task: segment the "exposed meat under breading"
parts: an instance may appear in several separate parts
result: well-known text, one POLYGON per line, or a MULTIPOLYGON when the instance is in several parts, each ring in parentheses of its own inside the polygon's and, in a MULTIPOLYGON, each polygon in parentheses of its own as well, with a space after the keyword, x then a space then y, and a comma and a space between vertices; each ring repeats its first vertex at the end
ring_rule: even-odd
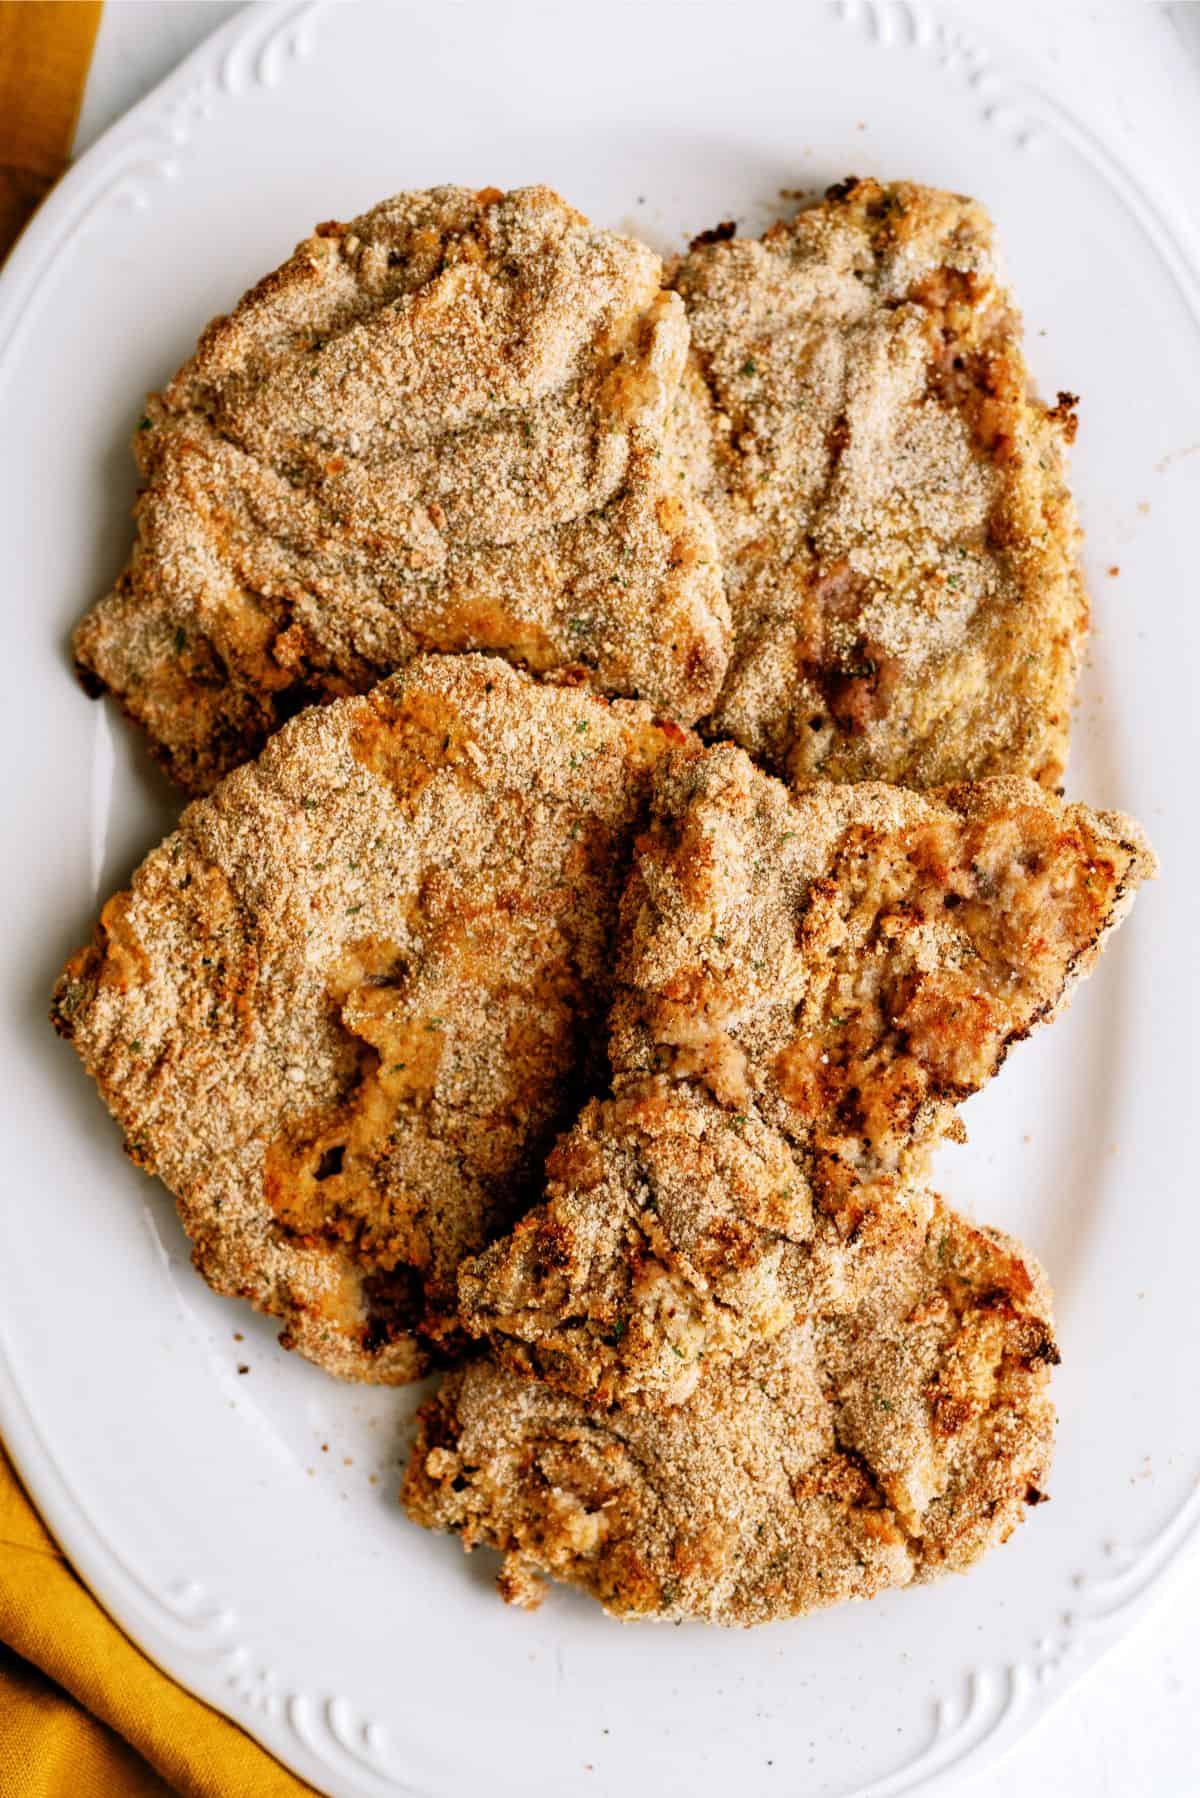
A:
POLYGON ((1073 395, 1048 409, 1030 395, 1018 314, 996 277, 990 219, 969 199, 909 184, 851 180, 759 240, 699 241, 672 277, 688 308, 693 350, 679 408, 685 460, 717 523, 735 636, 729 676, 710 724, 713 735, 733 737, 781 773, 930 785, 1002 773, 1028 774, 1053 787, 1065 766, 1071 699, 1088 612, 1077 566, 1078 529, 1061 453, 1074 434, 1073 395))
POLYGON ((404 1503, 415 1521, 504 1551, 500 1591, 514 1603, 537 1603, 543 1574, 579 1585, 617 1615, 753 1625, 964 1568, 1005 1537, 1042 1493, 1054 1435, 1047 1369, 1056 1359, 1048 1293, 1039 1271, 1013 1241, 971 1226, 935 1201, 920 1250, 900 1248, 855 1311, 811 1315, 702 1384, 686 1403, 660 1412, 642 1406, 601 1412, 485 1359, 451 1375, 424 1409, 404 1485, 404 1503))
POLYGON ((149 404, 134 444, 145 487, 137 505, 138 541, 126 572, 78 628, 75 653, 86 684, 115 693, 177 781, 196 792, 258 750, 272 728, 309 701, 362 691, 421 651, 492 650, 539 673, 570 666, 604 692, 640 695, 686 723, 713 705, 727 661, 727 615, 711 520, 678 471, 667 428, 688 345, 682 302, 660 288, 661 262, 645 245, 595 227, 543 186, 512 192, 445 187, 397 196, 349 224, 325 224, 203 336, 194 356, 149 404))
POLYGON ((590 1107, 549 1159, 546 1200, 460 1273, 460 1314, 468 1331, 489 1338, 499 1356, 593 1402, 676 1403, 717 1366, 814 1307, 846 1309, 923 1219, 913 1203, 938 1140, 958 1128, 956 1105, 988 1080, 1013 1042, 1058 1009, 1154 864, 1133 821, 1057 802, 1028 780, 996 780, 923 796, 877 785, 815 786, 792 795, 732 746, 674 752, 658 769, 651 829, 641 837, 622 905, 619 980, 611 1044, 616 1098, 590 1107))
POLYGON ((456 1264, 506 1226, 538 1188, 544 1149, 577 1108, 592 1064, 604 1065, 599 1021, 611 993, 611 939, 633 834, 645 815, 652 766, 681 728, 655 725, 646 706, 538 685, 492 657, 423 658, 367 696, 307 711, 184 818, 104 911, 95 941, 70 963, 56 990, 55 1013, 125 1131, 131 1154, 172 1189, 206 1279, 286 1320, 285 1341, 337 1374, 394 1383, 414 1377, 454 1325, 456 1264))

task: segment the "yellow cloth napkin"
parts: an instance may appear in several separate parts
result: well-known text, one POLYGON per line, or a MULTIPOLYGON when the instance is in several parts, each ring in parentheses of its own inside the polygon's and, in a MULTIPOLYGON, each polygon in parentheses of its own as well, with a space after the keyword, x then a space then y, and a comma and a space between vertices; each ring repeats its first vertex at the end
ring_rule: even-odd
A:
MULTIPOLYGON (((39 1518, 0 1445, 0 1795, 4 1798, 158 1798, 175 1791, 189 1798, 302 1798, 313 1789, 286 1771, 237 1727, 179 1688, 133 1645, 78 1580, 39 1518)), ((0 4, 0 261, 67 163, 102 6, 70 0, 25 0, 0 4)))
POLYGON ((0 259, 8 251, 28 218, 67 165, 102 7, 98 0, 27 0, 24 4, 0 3, 0 259))
POLYGON ((172 1791, 194 1798, 298 1798, 312 1789, 284 1769, 233 1724, 185 1692, 149 1661, 109 1618, 72 1571, 28 1499, 5 1452, 0 1447, 0 1792, 7 1798, 158 1798, 172 1791))

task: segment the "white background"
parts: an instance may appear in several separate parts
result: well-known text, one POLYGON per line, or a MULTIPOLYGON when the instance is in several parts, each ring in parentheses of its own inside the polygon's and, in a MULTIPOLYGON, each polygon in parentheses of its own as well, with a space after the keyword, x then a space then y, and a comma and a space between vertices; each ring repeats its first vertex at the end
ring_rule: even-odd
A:
MULTIPOLYGON (((1040 1798, 1192 1798, 1200 1794, 1200 1563, 1181 1568, 1157 1611, 999 1767, 962 1783, 966 1798, 1001 1798, 1016 1790, 1040 1798)), ((999 30, 1044 65, 1049 82, 1129 149, 1194 241, 1200 240, 1200 0, 1165 6, 1117 0, 1095 6, 1042 0, 959 0, 954 10, 994 33, 999 30)), ((107 0, 75 146, 82 150, 214 28, 241 8, 227 0, 107 0)), ((596 23, 590 10, 579 15, 590 32, 596 23)))

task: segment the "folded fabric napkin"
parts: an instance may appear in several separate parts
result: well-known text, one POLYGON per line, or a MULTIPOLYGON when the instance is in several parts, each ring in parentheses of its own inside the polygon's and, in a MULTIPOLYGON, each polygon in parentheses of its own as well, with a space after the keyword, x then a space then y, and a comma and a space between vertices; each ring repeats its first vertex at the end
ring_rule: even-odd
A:
POLYGON ((237 1727, 180 1688, 133 1645, 76 1577, 29 1501, 6 1454, 0 1448, 0 1790, 6 1798, 132 1798, 176 1792, 197 1798, 297 1798, 313 1789, 282 1768, 237 1727))
POLYGON ((39 0, 38 4, 0 3, 0 259, 7 252, 29 217, 66 166, 70 152, 102 6, 80 0, 39 0))

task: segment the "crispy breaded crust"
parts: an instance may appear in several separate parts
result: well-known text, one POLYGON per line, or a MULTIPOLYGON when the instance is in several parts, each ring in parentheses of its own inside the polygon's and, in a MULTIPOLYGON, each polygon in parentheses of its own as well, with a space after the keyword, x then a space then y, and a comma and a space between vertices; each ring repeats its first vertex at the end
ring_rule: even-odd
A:
POLYGON ((133 444, 145 485, 137 506, 138 540, 127 570, 78 628, 75 655, 86 685, 115 694, 176 780, 195 793, 254 753, 277 724, 308 702, 363 691, 422 651, 489 650, 540 673, 568 668, 604 692, 642 696, 687 723, 712 706, 726 666, 728 617, 711 521, 677 468, 667 428, 688 345, 682 302, 660 288, 660 259, 642 244, 595 227, 544 186, 504 193, 443 187, 392 198, 350 224, 326 223, 203 335, 196 353, 148 408, 133 444))
POLYGON ((833 1219, 813 1209, 809 1180, 786 1138, 753 1113, 731 1112, 698 1083, 657 1078, 627 1082, 617 1099, 591 1102, 548 1158, 546 1197, 503 1238, 459 1269, 460 1318, 466 1331, 487 1339, 496 1357, 596 1406, 643 1402, 659 1408, 686 1400, 703 1378, 724 1378, 729 1364, 815 1309, 849 1311, 904 1252, 918 1250, 928 1221, 929 1195, 921 1187, 896 1195, 872 1224, 844 1239, 833 1219))
POLYGON ((1077 562, 1079 533, 1062 454, 1074 434, 1073 395, 1049 409, 1031 395, 1018 314, 996 276, 990 219, 966 198, 906 183, 849 180, 759 240, 698 241, 672 277, 688 308, 693 348, 679 407, 685 460, 717 523, 735 633, 729 677, 710 723, 712 735, 733 737, 778 772, 839 780, 878 779, 923 786, 1006 773, 1027 774, 1053 788, 1065 767, 1071 701, 1088 614, 1077 562))
POLYGON ((1138 824, 1120 814, 1064 804, 1027 779, 999 778, 922 794, 875 783, 812 783, 789 791, 729 744, 671 754, 656 775, 652 827, 642 836, 622 901, 621 958, 609 1049, 616 1080, 662 1073, 701 1080, 733 1111, 754 1105, 800 1152, 816 1201, 854 1221, 871 1188, 897 1190, 924 1176, 926 1151, 952 1126, 955 1107, 993 1075, 1011 1044, 1059 1011, 1157 865, 1138 824))
POLYGON ((990 1078, 1013 1043, 1059 1009, 1155 864, 1133 821, 1059 803, 1034 783, 1010 777, 923 795, 871 784, 811 787, 792 795, 731 746, 673 752, 657 771, 651 827, 640 840, 622 903, 621 956, 611 1044, 615 1099, 590 1106, 548 1161, 546 1200, 459 1273, 461 1321, 505 1360, 593 1403, 675 1404, 725 1363, 814 1309, 846 1311, 925 1222, 919 1202, 933 1147, 958 1128, 957 1105, 990 1078))
POLYGON ((920 1251, 902 1250, 857 1310, 793 1325, 699 1388, 686 1403, 660 1412, 642 1406, 601 1412, 485 1359, 449 1376, 423 1411, 402 1494, 409 1516, 426 1527, 458 1531, 467 1549, 484 1542, 504 1551, 500 1590, 512 1602, 535 1604, 545 1575, 580 1586, 616 1615, 746 1625, 785 1617, 967 1567, 1012 1532, 1028 1504, 1040 1501, 1054 1437, 1047 1368, 1056 1360, 1048 1292, 1037 1268, 1009 1238, 975 1228, 935 1201, 920 1251))
POLYGON ((369 695, 308 711, 279 732, 260 757, 185 811, 179 826, 105 907, 95 941, 71 961, 55 992, 55 1015, 126 1133, 131 1154, 174 1192, 201 1271, 211 1284, 285 1320, 287 1343, 342 1376, 396 1383, 416 1376, 455 1325, 456 1264, 508 1225, 536 1188, 546 1146, 577 1108, 590 1063, 603 1055, 593 1029, 611 993, 611 938, 633 834, 645 815, 652 766, 681 728, 655 724, 647 706, 539 685, 492 657, 422 658, 369 695))

